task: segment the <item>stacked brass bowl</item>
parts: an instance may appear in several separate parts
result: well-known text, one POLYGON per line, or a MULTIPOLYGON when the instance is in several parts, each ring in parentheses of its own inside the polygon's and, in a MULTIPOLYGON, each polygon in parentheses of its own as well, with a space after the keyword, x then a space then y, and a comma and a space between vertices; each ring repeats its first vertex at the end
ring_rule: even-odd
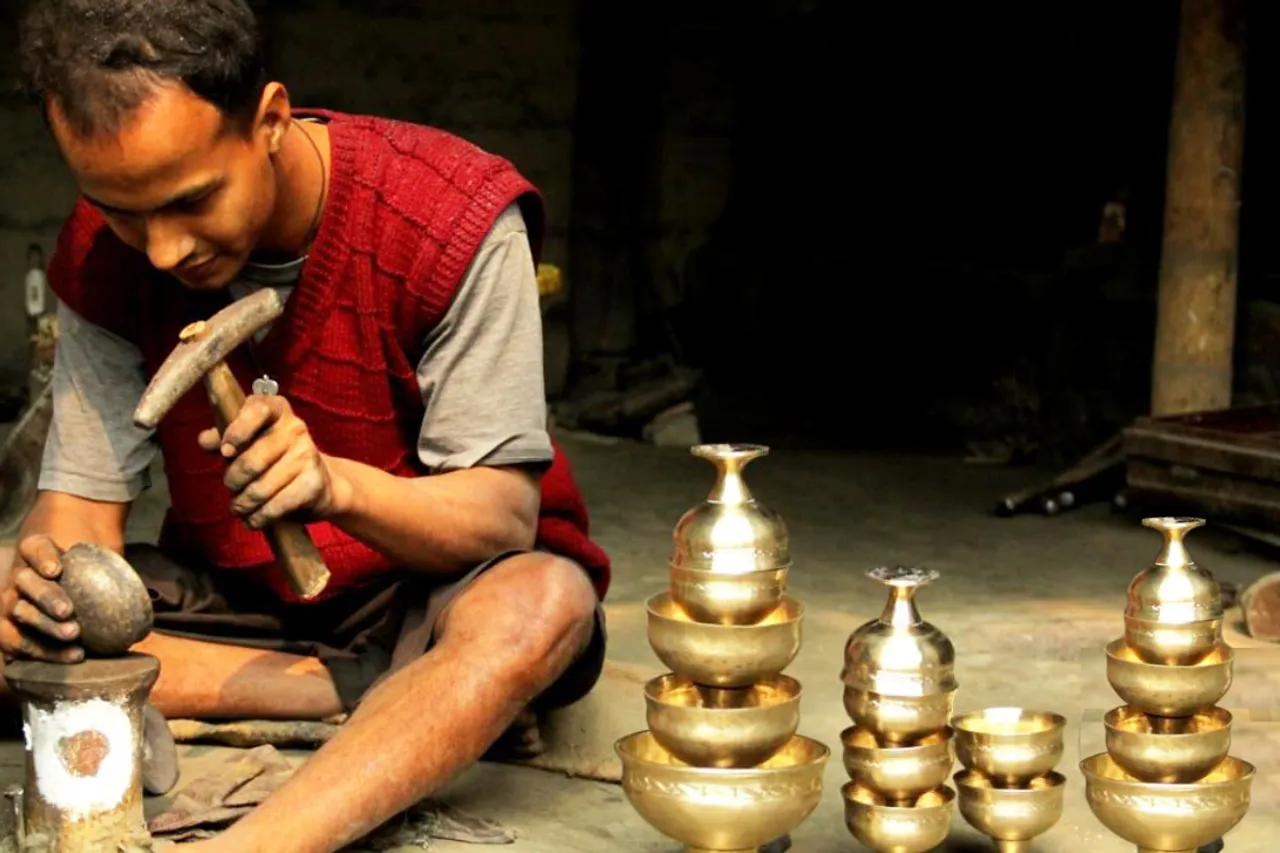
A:
POLYGON ((1066 718, 1053 712, 1013 708, 988 708, 953 718, 956 756, 965 769, 954 776, 961 814, 971 826, 993 839, 1000 853, 1028 853, 1031 840, 1045 833, 1062 818, 1066 777, 1054 770, 1064 755, 1063 733, 1066 718))
POLYGON ((880 617, 857 628, 847 641, 842 678, 845 708, 854 724, 842 733, 845 767, 851 781, 842 788, 847 826, 857 840, 878 853, 923 853, 941 844, 948 834, 955 808, 955 791, 946 785, 954 764, 951 721, 958 686, 954 674, 955 647, 939 629, 922 619, 914 601, 917 590, 938 578, 937 572, 901 567, 873 569, 867 576, 889 586, 889 599, 880 617))
POLYGON ((684 514, 675 528, 669 590, 647 601, 648 639, 655 654, 670 671, 645 685, 648 729, 621 738, 615 746, 622 763, 622 787, 632 806, 654 828, 699 853, 751 853, 791 832, 812 813, 821 800, 829 748, 798 733, 801 684, 783 673, 799 652, 804 607, 785 592, 790 565, 788 532, 783 519, 752 496, 741 474, 746 464, 768 452, 762 445, 696 445, 691 452, 717 466, 717 481, 707 500, 684 514))
POLYGON ((1100 823, 1144 853, 1189 853, 1222 837, 1242 820, 1249 808, 1255 767, 1229 755, 1231 714, 1215 705, 1229 691, 1233 676, 1234 650, 1222 641, 1223 607, 1219 586, 1210 574, 1191 560, 1184 543, 1185 534, 1205 523, 1201 518, 1147 518, 1143 524, 1164 534, 1164 546, 1154 564, 1135 577, 1129 586, 1124 637, 1107 645, 1107 680, 1126 705, 1111 710, 1105 717, 1107 751, 1082 760, 1088 804, 1100 823))

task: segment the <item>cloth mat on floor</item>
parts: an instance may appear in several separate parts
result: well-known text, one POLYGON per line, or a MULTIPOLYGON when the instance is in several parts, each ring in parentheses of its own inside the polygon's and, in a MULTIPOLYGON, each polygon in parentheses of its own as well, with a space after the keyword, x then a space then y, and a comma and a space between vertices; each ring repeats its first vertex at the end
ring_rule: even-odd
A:
MULTIPOLYGON (((265 799, 292 776, 294 768, 272 745, 264 745, 245 752, 229 756, 211 771, 188 784, 177 792, 168 808, 150 821, 149 830, 158 841, 179 842, 214 837, 265 799)), ((406 847, 429 849, 432 840, 446 840, 485 845, 514 843, 516 837, 514 832, 494 822, 470 815, 447 804, 426 799, 353 846, 352 850, 372 853, 406 847)))

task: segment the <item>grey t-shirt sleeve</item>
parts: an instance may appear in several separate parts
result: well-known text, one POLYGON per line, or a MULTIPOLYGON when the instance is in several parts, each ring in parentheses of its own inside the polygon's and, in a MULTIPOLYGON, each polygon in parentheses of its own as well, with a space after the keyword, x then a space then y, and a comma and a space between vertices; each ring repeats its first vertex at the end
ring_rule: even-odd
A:
POLYGON ((535 268, 524 219, 514 203, 498 217, 468 270, 444 319, 430 334, 416 374, 426 409, 418 443, 419 459, 433 473, 480 466, 545 465, 554 459, 548 430, 543 367, 542 317, 535 268))
POLYGON ((51 382, 53 409, 38 485, 41 490, 64 492, 98 501, 131 502, 150 485, 149 470, 158 449, 152 432, 133 426, 132 413, 146 386, 142 354, 135 345, 86 320, 60 301, 57 306, 59 333, 51 382))

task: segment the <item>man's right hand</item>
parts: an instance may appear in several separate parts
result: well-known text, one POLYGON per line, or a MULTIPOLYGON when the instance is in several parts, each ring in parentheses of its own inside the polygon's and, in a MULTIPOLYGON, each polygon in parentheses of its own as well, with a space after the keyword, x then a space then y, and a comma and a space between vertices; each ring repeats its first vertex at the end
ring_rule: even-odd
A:
POLYGON ((25 538, 19 543, 15 562, 0 590, 0 650, 7 659, 31 659, 63 663, 75 663, 84 659, 83 649, 73 643, 80 635, 80 628, 75 619, 73 604, 57 581, 62 571, 60 550, 48 536, 34 535, 25 538))

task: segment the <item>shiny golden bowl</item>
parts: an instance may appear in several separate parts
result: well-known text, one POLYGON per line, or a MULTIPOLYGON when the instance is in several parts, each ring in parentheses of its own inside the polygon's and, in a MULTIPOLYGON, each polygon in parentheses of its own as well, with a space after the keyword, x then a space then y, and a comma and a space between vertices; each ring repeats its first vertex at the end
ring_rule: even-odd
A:
POLYGON ((652 597, 647 603, 648 623, 648 640, 656 656, 672 671, 702 685, 727 688, 746 687, 759 681, 775 677, 790 665, 801 647, 804 606, 795 599, 785 596, 782 604, 761 621, 752 625, 721 625, 697 622, 665 592, 652 597))
POLYGON ((1165 784, 1195 782, 1208 774, 1228 756, 1231 743, 1232 714, 1224 709, 1212 708, 1185 718, 1158 718, 1126 706, 1111 710, 1104 718, 1107 750, 1117 765, 1130 775, 1144 782, 1165 784))
POLYGON ((847 713, 857 726, 868 730, 883 742, 893 745, 905 745, 946 728, 953 713, 956 690, 918 697, 889 696, 865 691, 846 686, 844 690, 844 706, 847 713))
POLYGON ((999 843, 1001 853, 1021 853, 1029 849, 1029 842, 1048 831, 1062 818, 1066 778, 1056 771, 1031 779, 1023 788, 997 788, 989 778, 976 771, 965 770, 954 776, 960 812, 967 822, 980 832, 999 843))
POLYGON ((957 759, 966 769, 979 771, 1000 787, 1017 787, 1054 769, 1061 760, 1064 752, 1063 733, 1066 722, 1064 717, 1053 712, 1004 707, 995 707, 960 715, 950 722, 956 732, 955 747, 957 759))
POLYGON ((1184 717, 1214 706, 1229 691, 1233 678, 1234 650, 1222 642, 1206 657, 1196 664, 1185 666, 1151 664, 1144 661, 1121 639, 1111 642, 1106 649, 1108 682, 1126 704, 1148 714, 1167 717, 1184 717))
POLYGON ((1173 624, 1126 616, 1124 638, 1128 646, 1136 653, 1138 658, 1148 663, 1164 665, 1194 665, 1212 652, 1221 641, 1221 633, 1224 620, 1220 618, 1177 624, 1173 624))
POLYGON ((925 793, 943 785, 950 776, 954 762, 951 745, 954 732, 949 728, 925 737, 911 745, 898 747, 880 745, 871 731, 854 726, 841 732, 845 768, 852 782, 881 794, 888 801, 914 800, 925 793))
POLYGON ((673 565, 669 568, 671 597, 696 621, 726 625, 750 625, 759 622, 780 606, 786 591, 789 567, 736 573, 724 573, 673 565))
POLYGON ((955 792, 946 785, 926 793, 910 805, 891 805, 879 794, 854 782, 849 782, 841 789, 844 800, 846 824, 853 835, 861 844, 879 853, 924 853, 940 845, 949 833, 955 806, 955 792))
POLYGON ((658 832, 701 851, 732 851, 736 853, 755 853, 757 848, 792 831, 814 811, 822 798, 824 770, 831 754, 826 746, 814 740, 797 735, 761 767, 726 769, 692 767, 676 759, 647 731, 627 735, 614 745, 622 764, 622 788, 633 808, 658 832))
POLYGON ((728 689, 702 687, 681 676, 670 674, 650 680, 645 687, 648 727, 660 745, 681 761, 697 766, 722 768, 755 766, 763 763, 793 738, 799 725, 801 685, 793 678, 781 675, 746 688, 728 689))
POLYGON ((1142 782, 1129 775, 1105 752, 1082 760, 1080 767, 1085 777, 1086 799, 1095 816, 1108 830, 1144 851, 1170 851, 1174 853, 1191 853, 1199 847, 1222 837, 1242 820, 1250 807, 1251 787, 1256 771, 1253 765, 1236 758, 1227 758, 1204 779, 1190 784, 1157 784, 1142 782))

